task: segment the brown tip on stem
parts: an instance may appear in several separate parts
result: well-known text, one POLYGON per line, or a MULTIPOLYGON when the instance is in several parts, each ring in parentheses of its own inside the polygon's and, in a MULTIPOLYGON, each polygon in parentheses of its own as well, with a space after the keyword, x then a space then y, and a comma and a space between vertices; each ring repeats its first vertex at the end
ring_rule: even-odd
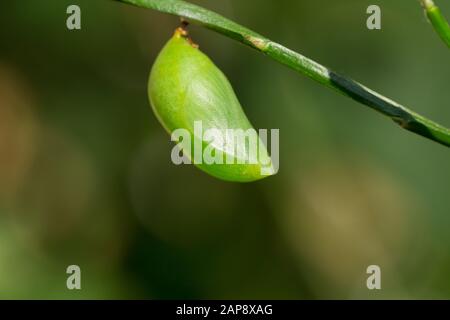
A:
POLYGON ((187 28, 189 24, 189 22, 182 17, 180 17, 180 25, 175 31, 175 36, 179 36, 187 38, 188 37, 188 33, 187 28))
POLYGON ((181 37, 186 39, 187 41, 192 47, 197 49, 199 46, 199 45, 193 42, 193 41, 189 36, 188 32, 186 29, 187 24, 188 26, 188 22, 186 21, 182 21, 182 24, 175 30, 174 35, 176 37, 181 37))
POLYGON ((181 28, 186 29, 188 27, 189 23, 185 18, 181 17, 180 18, 181 24, 181 28))
POLYGON ((174 34, 176 36, 183 37, 187 38, 188 36, 188 31, 180 26, 181 27, 176 28, 174 34))

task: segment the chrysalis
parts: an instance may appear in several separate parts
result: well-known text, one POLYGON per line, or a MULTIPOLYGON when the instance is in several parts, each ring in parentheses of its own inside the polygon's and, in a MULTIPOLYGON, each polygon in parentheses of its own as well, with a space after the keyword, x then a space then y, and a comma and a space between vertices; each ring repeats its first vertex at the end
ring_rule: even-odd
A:
POLYGON ((151 70, 148 85, 148 96, 154 112, 160 122, 178 144, 187 158, 202 170, 213 176, 227 181, 246 182, 258 180, 275 173, 265 145, 248 120, 229 82, 225 76, 203 52, 188 38, 185 29, 178 28, 173 36, 159 54, 151 70))

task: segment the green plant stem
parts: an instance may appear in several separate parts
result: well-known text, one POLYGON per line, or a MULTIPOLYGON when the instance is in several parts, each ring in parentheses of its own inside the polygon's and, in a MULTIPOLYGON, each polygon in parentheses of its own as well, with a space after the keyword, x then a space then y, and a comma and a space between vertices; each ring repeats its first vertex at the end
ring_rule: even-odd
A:
POLYGON ((395 102, 377 93, 353 80, 338 74, 310 59, 262 36, 257 33, 238 24, 216 13, 196 5, 180 0, 115 0, 117 1, 155 10, 182 17, 188 21, 208 28, 247 45, 265 54, 275 60, 302 74, 359 102, 389 117, 403 128, 444 145, 450 148, 450 130, 418 114, 395 102))
POLYGON ((421 0, 421 3, 424 9, 429 20, 433 26, 435 30, 441 38, 447 45, 450 49, 450 26, 438 7, 434 3, 432 0, 421 0))

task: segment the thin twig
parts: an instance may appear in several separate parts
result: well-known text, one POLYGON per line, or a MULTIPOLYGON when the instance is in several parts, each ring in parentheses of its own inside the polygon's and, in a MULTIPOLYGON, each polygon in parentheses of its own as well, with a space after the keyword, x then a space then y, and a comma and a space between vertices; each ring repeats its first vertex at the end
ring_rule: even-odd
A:
POLYGON ((433 26, 435 30, 441 38, 447 45, 450 49, 450 26, 438 7, 434 3, 432 0, 420 0, 423 7, 429 20, 433 26))
POLYGON ((275 60, 302 74, 359 102, 389 117, 403 128, 444 145, 450 148, 450 130, 418 114, 395 102, 379 94, 351 79, 338 74, 310 59, 262 36, 257 33, 234 22, 216 13, 196 5, 180 0, 115 0, 122 2, 182 17, 191 22, 208 28, 247 45, 265 54, 275 60))

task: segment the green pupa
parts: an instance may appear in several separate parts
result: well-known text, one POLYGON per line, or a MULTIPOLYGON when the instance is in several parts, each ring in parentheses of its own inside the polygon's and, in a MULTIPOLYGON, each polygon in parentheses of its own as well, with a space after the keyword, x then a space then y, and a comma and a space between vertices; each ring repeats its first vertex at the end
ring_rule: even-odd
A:
POLYGON ((199 168, 209 174, 223 180, 238 182, 249 182, 261 179, 275 173, 270 157, 264 144, 247 118, 227 78, 203 52, 188 38, 187 33, 183 28, 178 28, 159 54, 151 70, 148 85, 148 94, 151 106, 156 116, 165 129, 171 134, 178 129, 184 129, 188 136, 173 138, 181 148, 185 156, 199 168), (250 132, 252 129, 256 136, 257 148, 257 159, 252 148, 255 139, 238 139, 230 134, 230 128, 233 133, 250 132), (213 157, 216 161, 202 161, 205 154, 213 157), (210 132, 209 136, 204 136, 204 132, 210 132), (198 131, 199 123, 202 130, 198 131))

